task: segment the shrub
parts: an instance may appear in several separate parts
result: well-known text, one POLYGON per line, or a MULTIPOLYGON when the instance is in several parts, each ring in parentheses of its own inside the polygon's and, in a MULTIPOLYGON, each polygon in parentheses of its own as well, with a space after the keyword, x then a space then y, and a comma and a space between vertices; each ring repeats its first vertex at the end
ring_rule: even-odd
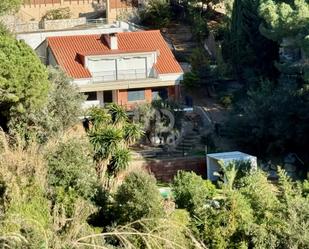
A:
POLYGON ((183 77, 182 85, 187 89, 192 89, 199 86, 200 84, 200 79, 197 73, 193 72, 188 72, 184 74, 184 79, 183 77))
POLYGON ((306 197, 307 196, 309 195, 309 180, 305 180, 303 183, 303 193, 306 197))
POLYGON ((191 55, 190 55, 189 59, 192 69, 192 71, 197 72, 204 71, 209 65, 209 60, 203 47, 198 47, 193 50, 191 55))
POLYGON ((230 95, 225 95, 221 97, 220 98, 219 100, 222 105, 226 108, 230 107, 232 104, 232 96, 230 95))
POLYGON ((2 15, 10 12, 15 11, 18 9, 22 2, 21 0, 1 0, 0 7, 0 15, 2 15))
POLYGON ((173 180, 172 187, 176 204, 177 204, 178 208, 184 208, 188 210, 191 215, 198 215, 201 209, 203 209, 206 203, 207 199, 210 199, 214 195, 215 191, 215 186, 208 180, 204 180, 199 176, 192 172, 179 171, 173 180))
POLYGON ((207 37, 209 33, 207 21, 200 13, 194 12, 193 11, 191 19, 192 29, 192 33, 195 39, 202 44, 207 37))
POLYGON ((69 7, 65 7, 65 8, 52 9, 52 10, 47 11, 45 15, 44 15, 42 19, 45 20, 54 20, 63 19, 67 19, 71 18, 72 15, 69 7))
POLYGON ((154 28, 162 28, 166 26, 169 23, 170 19, 170 7, 168 1, 164 0, 150 0, 145 9, 140 13, 141 21, 144 25, 150 26, 154 28))
MULTIPOLYGON (((47 155, 48 169, 48 181, 50 185, 56 188, 62 187, 64 191, 69 192, 73 189, 76 193, 78 195, 86 199, 92 198, 95 193, 96 179, 96 175, 95 168, 87 141, 82 140, 74 138, 64 142, 61 142, 56 146, 49 151, 47 155)), ((57 189, 60 191, 55 191, 61 193, 61 189, 57 189)))
POLYGON ((20 134, 23 134, 27 137, 32 137, 37 138, 38 142, 42 143, 47 141, 51 137, 60 133, 63 133, 66 129, 70 128, 78 122, 78 118, 82 113, 82 104, 85 98, 82 94, 78 92, 77 87, 71 84, 71 80, 64 72, 59 69, 50 67, 49 70, 49 76, 50 86, 46 103, 39 110, 31 111, 31 110, 24 115, 22 122, 20 118, 16 118, 11 121, 11 127, 20 134))
POLYGON ((156 181, 154 177, 146 173, 142 172, 132 172, 125 178, 123 183, 118 189, 115 195, 115 208, 117 220, 117 223, 122 224, 132 222, 140 219, 147 218, 155 219, 163 216, 163 212, 162 199, 160 195, 159 191, 156 185, 156 181))

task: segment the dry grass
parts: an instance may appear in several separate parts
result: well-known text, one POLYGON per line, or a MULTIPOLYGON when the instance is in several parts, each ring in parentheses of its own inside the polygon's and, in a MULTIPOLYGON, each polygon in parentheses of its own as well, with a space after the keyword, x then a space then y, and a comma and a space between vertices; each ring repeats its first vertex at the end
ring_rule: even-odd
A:
POLYGON ((155 220, 151 219, 145 219, 143 220, 136 221, 124 226, 118 227, 112 231, 108 232, 90 235, 82 237, 78 239, 73 243, 75 247, 83 246, 87 246, 90 248, 102 248, 106 249, 111 248, 105 245, 99 246, 88 242, 88 240, 97 237, 103 238, 105 240, 111 238, 116 239, 119 243, 119 248, 141 248, 136 246, 136 241, 138 238, 143 245, 142 248, 149 249, 186 249, 190 248, 201 249, 206 249, 206 246, 195 239, 190 230, 183 226, 182 224, 176 223, 166 219, 155 220), (155 222, 161 224, 154 228, 150 229, 148 223, 155 222), (141 227, 144 232, 141 232, 135 229, 136 226, 141 227), (186 242, 184 242, 183 238, 185 237, 186 242), (172 237, 174 235, 179 235, 177 236, 172 237), (176 233, 182 233, 182 235, 176 233), (173 231, 173 235, 172 234, 171 231, 173 231))

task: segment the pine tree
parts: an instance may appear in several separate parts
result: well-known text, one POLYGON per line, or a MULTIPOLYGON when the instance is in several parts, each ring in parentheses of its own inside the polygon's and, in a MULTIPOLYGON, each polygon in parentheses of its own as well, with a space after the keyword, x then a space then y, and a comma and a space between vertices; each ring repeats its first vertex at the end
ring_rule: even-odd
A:
POLYGON ((263 17, 264 21, 260 29, 262 34, 266 37, 276 42, 284 49, 290 50, 292 53, 292 59, 287 59, 283 56, 280 62, 276 65, 280 72, 282 72, 282 78, 287 78, 287 75, 293 75, 298 79, 300 78, 306 82, 309 80, 309 68, 307 65, 306 61, 309 55, 309 5, 308 1, 304 0, 277 1, 271 0, 262 0, 259 10, 261 16, 263 17), (295 54, 295 58, 293 58, 295 54))

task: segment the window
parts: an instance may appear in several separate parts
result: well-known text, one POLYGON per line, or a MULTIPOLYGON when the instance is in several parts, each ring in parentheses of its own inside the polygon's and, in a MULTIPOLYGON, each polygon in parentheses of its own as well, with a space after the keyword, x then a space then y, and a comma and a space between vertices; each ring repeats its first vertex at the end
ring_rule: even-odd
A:
POLYGON ((86 97, 87 95, 87 100, 91 100, 89 101, 93 100, 97 100, 97 92, 85 92, 86 97))
POLYGON ((128 101, 135 101, 144 100, 145 98, 145 91, 143 90, 128 90, 128 101))

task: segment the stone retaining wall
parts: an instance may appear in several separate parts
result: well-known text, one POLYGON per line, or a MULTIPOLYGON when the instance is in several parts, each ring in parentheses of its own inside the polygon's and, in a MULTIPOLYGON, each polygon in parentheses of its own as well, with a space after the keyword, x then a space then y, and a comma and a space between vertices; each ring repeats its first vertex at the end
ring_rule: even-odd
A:
POLYGON ((0 19, 1 23, 2 21, 10 31, 16 33, 21 33, 34 32, 44 30, 60 30, 72 28, 81 25, 86 25, 87 23, 86 17, 67 19, 55 20, 33 21, 24 22, 19 18, 15 16, 5 16, 0 19))
POLYGON ((66 29, 74 27, 80 25, 85 25, 86 23, 86 19, 85 17, 81 17, 81 18, 70 19, 54 20, 44 20, 42 23, 42 28, 46 30, 53 30, 66 29))

